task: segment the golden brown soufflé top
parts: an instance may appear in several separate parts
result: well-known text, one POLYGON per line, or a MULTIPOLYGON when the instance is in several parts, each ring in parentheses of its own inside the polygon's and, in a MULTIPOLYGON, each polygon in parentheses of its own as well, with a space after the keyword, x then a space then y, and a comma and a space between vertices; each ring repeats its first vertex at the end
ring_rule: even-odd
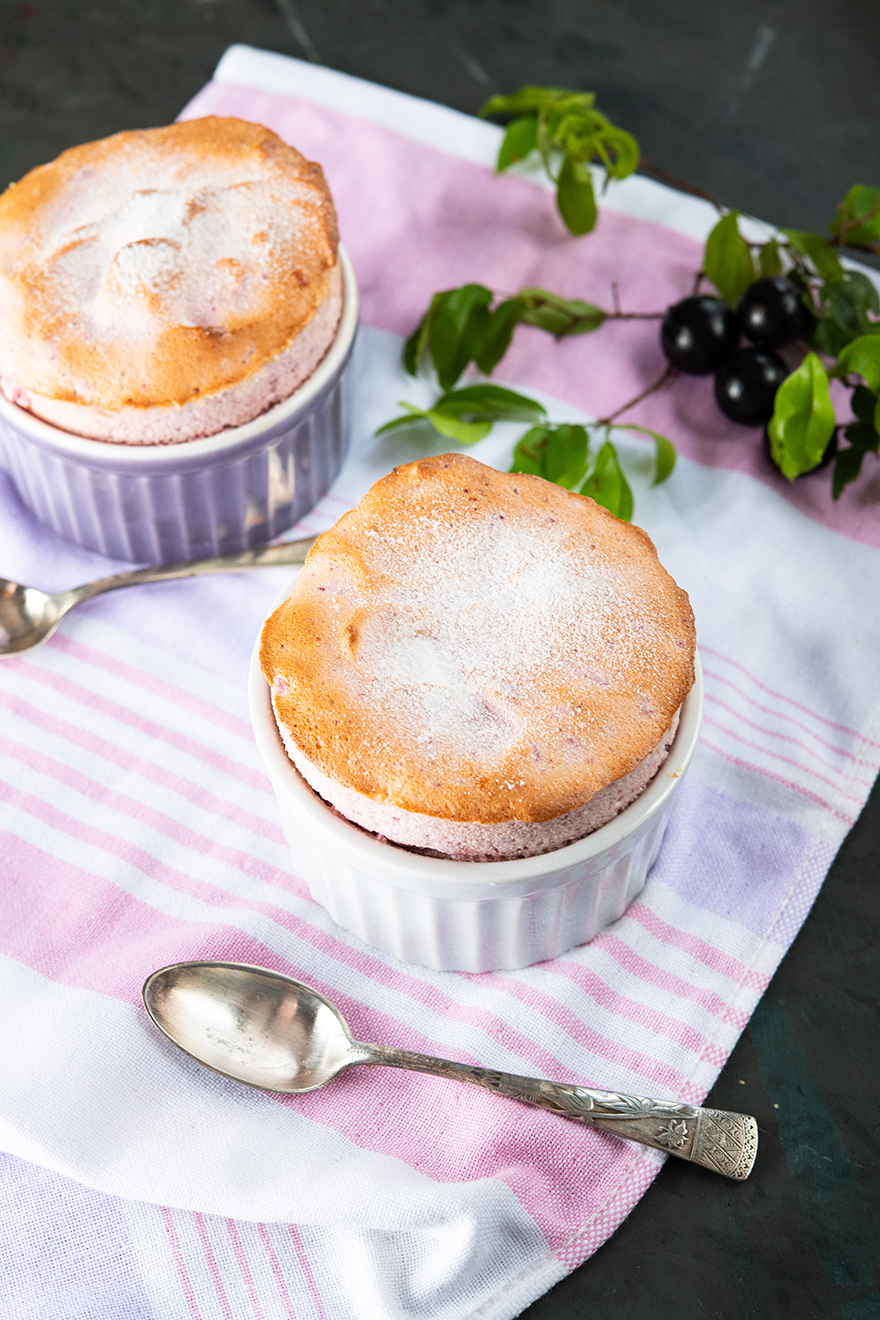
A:
POLYGON ((333 204, 321 169, 261 125, 230 118, 208 117, 148 130, 127 132, 70 149, 51 163, 33 170, 0 197, 0 373, 37 395, 108 409, 174 406, 231 386, 286 350, 323 302, 337 258, 338 235, 333 204))
POLYGON ((640 528, 620 521, 592 501, 534 476, 500 473, 466 456, 447 453, 399 467, 374 485, 358 506, 318 539, 290 596, 265 623, 261 645, 261 667, 272 688, 277 716, 307 759, 338 783, 406 810, 458 821, 545 821, 584 804, 599 790, 628 773, 656 747, 694 681, 695 630, 688 598, 660 564, 653 543, 640 528))

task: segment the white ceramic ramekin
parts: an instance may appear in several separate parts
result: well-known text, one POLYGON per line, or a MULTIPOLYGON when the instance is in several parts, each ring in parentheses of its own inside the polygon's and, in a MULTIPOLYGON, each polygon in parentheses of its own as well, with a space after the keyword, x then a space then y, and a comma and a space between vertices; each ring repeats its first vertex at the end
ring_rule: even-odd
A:
POLYGON ((309 511, 328 488, 342 465, 349 439, 349 367, 358 314, 356 282, 350 260, 340 246, 344 302, 340 324, 329 352, 306 382, 290 396, 250 422, 208 437, 176 444, 137 446, 91 440, 60 430, 0 396, 0 442, 11 479, 25 506, 61 536, 110 557, 144 563, 158 563, 230 553, 262 544, 286 530, 309 511))
POLYGON ((307 881, 312 896, 339 924, 370 945, 400 959, 439 970, 486 971, 524 967, 558 955, 589 940, 618 917, 641 891, 659 849, 674 796, 692 757, 701 725, 703 698, 702 670, 697 658, 695 685, 684 702, 679 727, 667 761, 639 798, 611 822, 585 838, 553 852, 528 859, 496 862, 459 862, 423 856, 382 842, 341 818, 310 789, 287 756, 274 719, 269 688, 259 667, 259 641, 253 653, 249 678, 250 709, 255 736, 278 799, 284 831, 292 851, 294 870, 307 881))

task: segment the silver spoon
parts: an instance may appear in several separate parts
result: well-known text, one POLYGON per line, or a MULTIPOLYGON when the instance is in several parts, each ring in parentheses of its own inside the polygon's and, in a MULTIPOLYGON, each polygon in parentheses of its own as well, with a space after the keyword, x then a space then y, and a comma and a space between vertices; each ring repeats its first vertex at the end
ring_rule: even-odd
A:
POLYGON ((379 1045, 355 1042, 339 1012, 318 992, 282 974, 255 966, 221 962, 184 962, 155 971, 145 982, 142 999, 152 1020, 172 1042, 202 1064, 230 1078, 267 1091, 301 1093, 319 1089, 352 1064, 385 1065, 469 1082, 688 1160, 742 1182, 754 1164, 758 1140, 757 1124, 750 1116, 584 1088, 578 1086, 518 1076, 379 1045))
POLYGON ((78 604, 102 593, 140 584, 251 568, 302 564, 317 538, 311 537, 295 541, 272 544, 241 552, 197 560, 151 566, 103 578, 53 595, 0 577, 0 659, 21 654, 45 642, 55 631, 63 617, 78 604))

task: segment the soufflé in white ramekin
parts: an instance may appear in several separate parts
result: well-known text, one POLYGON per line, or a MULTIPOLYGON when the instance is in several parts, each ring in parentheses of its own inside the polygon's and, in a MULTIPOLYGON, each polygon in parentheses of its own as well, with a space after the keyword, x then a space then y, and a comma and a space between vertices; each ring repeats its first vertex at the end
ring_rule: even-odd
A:
POLYGON ((259 660, 286 758, 328 812, 386 855, 388 874, 425 863, 437 882, 451 867, 472 899, 474 886, 515 877, 517 898, 525 896, 529 876, 575 860, 573 852, 618 821, 657 779, 685 724, 688 747, 677 758, 688 760, 699 722, 699 702, 683 717, 683 704, 694 686, 695 633, 688 598, 661 566, 648 535, 586 499, 533 476, 501 473, 453 453, 398 467, 316 543, 291 594, 265 622, 259 660))

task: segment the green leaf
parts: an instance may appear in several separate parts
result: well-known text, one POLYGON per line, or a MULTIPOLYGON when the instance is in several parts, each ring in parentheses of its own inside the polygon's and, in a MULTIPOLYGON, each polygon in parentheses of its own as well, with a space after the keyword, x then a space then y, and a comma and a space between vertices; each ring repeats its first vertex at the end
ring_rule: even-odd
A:
POLYGON ((877 395, 865 386, 856 386, 851 395, 851 406, 856 418, 860 421, 873 425, 878 399, 877 395))
POLYGON ((869 423, 858 421, 845 426, 844 433, 845 437, 853 447, 863 452, 877 452, 880 445, 880 437, 872 422, 869 423))
POLYGON ((838 212, 830 227, 832 234, 838 242, 850 246, 874 249, 880 239, 880 188, 855 184, 838 207, 838 212))
POLYGON ((640 151, 638 143, 632 135, 612 125, 600 135, 600 143, 606 153, 610 153, 611 159, 605 163, 609 174, 618 179, 626 178, 635 171, 640 161, 640 151))
POLYGON ((819 353, 828 357, 836 357, 849 340, 850 336, 832 321, 828 319, 817 319, 806 338, 806 342, 819 353))
POLYGON ((463 413, 483 414, 497 420, 531 420, 538 416, 544 416, 546 411, 538 401, 498 385, 490 384, 478 384, 445 393, 434 407, 453 408, 463 413))
POLYGON ((526 301, 520 296, 502 302, 490 315, 489 323, 482 344, 474 359, 479 369, 489 376, 506 353, 511 341, 513 330, 522 318, 526 307, 526 301))
POLYGON ((633 499, 630 487, 620 467, 616 451, 611 441, 605 441, 598 454, 592 471, 581 486, 579 493, 590 497, 623 521, 630 521, 633 509, 633 499))
POLYGON ((807 343, 819 353, 828 357, 836 357, 852 338, 851 333, 838 325, 836 321, 828 317, 817 317, 812 328, 807 336, 807 343))
POLYGON ((880 233, 880 188, 872 186, 855 185, 848 192, 842 204, 848 214, 861 222, 870 220, 876 223, 877 228, 880 233))
MULTIPOLYGON (((871 279, 861 271, 846 270, 839 280, 826 282, 823 290, 833 302, 835 297, 843 297, 854 315, 864 321, 867 333, 873 332, 866 327, 874 327, 874 324, 867 315, 869 312, 875 315, 880 314, 880 295, 871 279)), ((876 325, 875 332, 880 332, 880 325, 876 325)))
POLYGON ((557 181, 557 204, 559 212, 568 230, 574 235, 579 236, 593 230, 597 219, 597 207, 589 165, 565 156, 557 181))
POLYGON ((705 275, 716 287, 724 300, 735 306, 742 295, 756 277, 755 269, 750 249, 738 230, 738 211, 731 211, 718 222, 708 236, 704 253, 703 267, 705 275))
POLYGON ((559 338, 571 333, 571 327, 575 322, 575 318, 571 311, 560 307, 554 302, 536 300, 530 305, 526 305, 522 317, 524 323, 540 329, 559 338))
POLYGON ((427 412, 405 401, 398 401, 398 406, 406 410, 405 415, 393 419, 379 427, 374 433, 377 435, 407 426, 411 426, 429 420, 427 412))
POLYGON ((625 178, 638 167, 640 146, 632 135, 616 126, 594 108, 594 94, 573 92, 563 89, 528 86, 513 94, 491 97, 478 112, 483 117, 514 117, 507 130, 500 149, 497 166, 499 172, 538 148, 547 174, 557 185, 557 203, 561 216, 572 234, 579 235, 590 231, 596 223, 596 207, 589 162, 598 158, 609 176, 625 178), (561 167, 555 172, 561 156, 561 167))
POLYGON ((468 421, 453 411, 446 411, 438 407, 428 410, 426 415, 434 427, 440 434, 464 444, 473 444, 484 438, 492 429, 492 419, 480 418, 468 421))
POLYGON ((841 350, 835 375, 859 374, 866 381, 868 388, 876 394, 880 391, 880 334, 867 334, 854 339, 841 350))
MULTIPOLYGON (((835 459, 832 489, 833 497, 837 499, 845 486, 853 481, 859 476, 865 454, 869 452, 877 453, 880 446, 880 435, 872 422, 860 420, 845 427, 844 434, 851 447, 838 452, 835 459)), ((864 391, 873 402, 874 396, 864 391)))
POLYGON ((775 463, 789 480, 793 480, 800 474, 811 470, 820 463, 835 428, 834 410, 830 399, 828 375, 818 356, 811 352, 796 370, 783 381, 776 394, 774 412, 768 428, 771 451, 775 463))
POLYGON ((501 117, 531 113, 545 113, 555 107, 563 110, 574 108, 587 109, 593 105, 596 95, 588 92, 578 93, 559 88, 532 86, 525 86, 515 93, 506 95, 494 95, 477 111, 480 118, 501 117))
POLYGON ((783 267, 778 244, 772 240, 759 247, 759 265, 761 276, 767 278, 775 278, 781 276, 783 267))
POLYGON ((453 386, 467 366, 480 350, 489 328, 489 307, 493 298, 492 291, 478 284, 468 284, 435 295, 429 313, 428 335, 431 353, 441 388, 448 390, 453 386))
POLYGON ((557 336, 583 334, 598 328, 608 316, 604 310, 581 300, 564 298, 541 288, 525 288, 515 297, 504 300, 494 311, 490 310, 494 296, 491 290, 477 284, 466 284, 459 288, 435 293, 424 317, 404 346, 403 361, 408 373, 415 376, 426 353, 430 352, 441 387, 445 390, 452 389, 471 360, 486 374, 491 374, 508 349, 515 326, 522 320, 557 336))
POLYGON ((652 433, 655 441, 655 477, 652 484, 656 486, 665 481, 674 469, 677 458, 675 447, 668 438, 658 433, 652 433))
POLYGON ((816 320, 810 335, 810 344, 819 351, 832 356, 838 356, 849 342, 863 335, 880 334, 880 325, 875 325, 869 314, 880 310, 880 301, 872 282, 859 271, 845 271, 839 279, 826 281, 820 290, 818 311, 815 312, 816 320))
POLYGON ((603 115, 596 111, 575 109, 564 115, 548 120, 548 132, 552 145, 574 161, 586 163, 598 157, 609 175, 618 178, 625 178, 637 168, 640 156, 638 143, 632 135, 616 127, 603 115))
POLYGON ((655 444, 655 475, 652 485, 659 485, 669 477, 674 469, 677 458, 675 447, 669 439, 663 435, 648 428, 634 424, 618 424, 615 429, 632 431, 646 435, 652 438, 655 444))
POLYGON ((495 420, 519 420, 532 421, 545 414, 545 409, 536 401, 500 386, 490 385, 476 385, 445 393, 426 414, 434 427, 442 434, 466 444, 474 443, 488 434, 495 420))
POLYGON ((417 376, 420 362, 427 348, 429 319, 429 313, 426 313, 411 336, 406 341, 403 351, 403 364, 409 375, 417 376))
POLYGON ((859 476, 865 451, 855 448, 849 448, 839 451, 835 457, 832 484, 833 499, 837 500, 845 487, 859 476))
POLYGON ((564 109, 551 110, 546 116, 545 130, 549 140, 556 149, 578 161, 588 161, 599 152, 601 134, 611 127, 610 122, 605 116, 594 110, 575 107, 568 107, 564 109))
POLYGON ((583 479, 587 471, 589 459, 589 437, 586 428, 579 424, 562 423, 534 427, 521 438, 515 449, 511 471, 524 472, 540 476, 567 489, 572 489, 583 479))
POLYGON ((499 173, 516 162, 524 160, 538 149, 538 114, 531 113, 514 119, 508 126, 500 148, 496 168, 499 173))
POLYGON ((589 448, 589 438, 585 428, 577 424, 559 424, 548 429, 547 439, 543 451, 543 477, 567 489, 571 489, 583 479, 587 471, 589 448))
POLYGON ((820 276, 831 281, 840 278, 844 272, 839 259, 832 245, 825 238, 803 231, 784 229, 782 232, 796 252, 810 261, 820 276))
POLYGON ((465 444, 474 443, 488 434, 495 420, 533 421, 545 415, 545 409, 538 401, 496 385, 476 385, 444 393, 430 409, 423 409, 401 400, 399 406, 405 409, 407 415, 393 419, 376 430, 376 435, 426 420, 441 434, 465 444))
POLYGON ((518 297, 524 301, 525 307, 521 319, 526 323, 542 329, 558 337, 588 333, 599 328, 607 318, 607 314, 603 309, 580 300, 569 300, 543 289, 531 287, 520 289, 518 297))
POLYGON ((515 447, 512 464, 510 471, 516 473, 526 473, 531 475, 544 476, 543 450, 549 438, 551 428, 544 426, 538 426, 532 428, 525 433, 515 447))

